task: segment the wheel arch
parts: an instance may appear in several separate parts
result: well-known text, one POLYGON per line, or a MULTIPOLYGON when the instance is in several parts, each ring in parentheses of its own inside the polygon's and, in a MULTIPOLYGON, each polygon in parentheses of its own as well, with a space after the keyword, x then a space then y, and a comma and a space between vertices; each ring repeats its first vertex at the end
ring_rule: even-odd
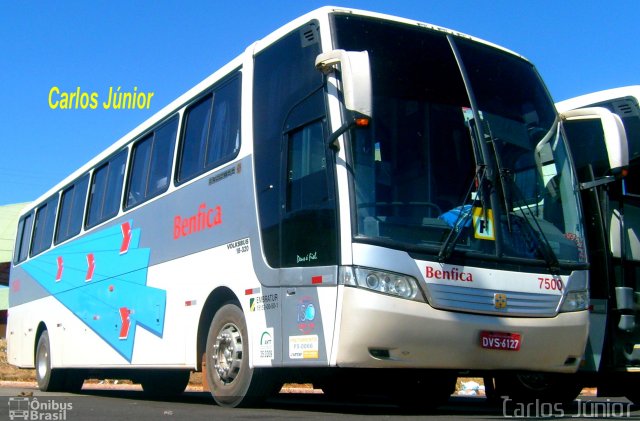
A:
POLYGON ((36 363, 36 356, 38 344, 40 337, 44 331, 48 331, 49 330, 46 325, 42 320, 38 325, 36 331, 32 348, 32 352, 34 367, 36 363))
POLYGON ((196 358, 197 364, 197 371, 202 371, 202 365, 203 355, 206 349, 206 343, 209 328, 215 314, 224 305, 230 303, 236 304, 238 307, 242 308, 240 301, 236 294, 230 289, 227 287, 218 287, 210 293, 206 300, 199 318, 197 334, 197 344, 196 348, 197 352, 196 358))

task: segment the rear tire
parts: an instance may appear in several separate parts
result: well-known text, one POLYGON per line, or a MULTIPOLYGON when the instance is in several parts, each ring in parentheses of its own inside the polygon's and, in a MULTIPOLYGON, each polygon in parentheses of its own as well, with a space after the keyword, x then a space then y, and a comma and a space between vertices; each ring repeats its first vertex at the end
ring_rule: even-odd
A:
POLYGON ((36 380, 41 391, 52 392, 78 392, 82 387, 84 381, 84 377, 82 371, 63 369, 53 369, 51 365, 51 349, 48 332, 49 331, 45 330, 39 336, 36 348, 35 355, 36 380))
POLYGON ((265 369, 249 368, 249 343, 246 322, 242 311, 237 305, 229 303, 221 307, 216 313, 210 325, 206 346, 206 374, 211 393, 218 405, 226 407, 241 407, 254 406, 263 402, 267 397, 275 392, 276 383, 271 371, 265 369))

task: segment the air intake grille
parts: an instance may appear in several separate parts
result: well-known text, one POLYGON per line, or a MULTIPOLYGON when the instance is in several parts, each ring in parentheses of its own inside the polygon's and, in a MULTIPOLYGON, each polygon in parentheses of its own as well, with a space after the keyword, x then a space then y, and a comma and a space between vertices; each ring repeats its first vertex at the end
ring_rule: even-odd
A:
POLYGON ((466 312, 510 316, 543 317, 555 317, 562 297, 559 295, 517 292, 511 292, 435 284, 428 284, 429 301, 432 306, 436 308, 466 312), (502 296, 501 301, 504 305, 496 305, 496 296, 502 296))
POLYGON ((319 39, 318 26, 316 22, 311 22, 301 28, 300 30, 301 46, 306 47, 312 45, 317 44, 319 39))
POLYGON ((640 117, 640 109, 637 104, 633 99, 629 98, 623 98, 625 99, 616 100, 611 102, 612 111, 619 115, 619 116, 623 118, 632 117, 640 117))

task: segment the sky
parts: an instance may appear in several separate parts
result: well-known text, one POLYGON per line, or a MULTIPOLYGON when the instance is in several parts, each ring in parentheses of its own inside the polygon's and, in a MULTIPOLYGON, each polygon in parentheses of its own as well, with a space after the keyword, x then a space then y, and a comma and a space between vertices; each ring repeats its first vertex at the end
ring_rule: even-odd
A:
POLYGON ((0 5, 0 205, 34 200, 114 142, 243 51, 247 46, 304 13, 327 4, 376 11, 450 28, 495 43, 523 55, 535 64, 555 102, 594 91, 640 83, 639 0, 360 0, 327 2, 312 0, 248 0, 174 1, 164 0, 54 1, 4 0, 0 5), (124 91, 153 92, 148 109, 69 109, 53 108, 49 101, 50 91, 98 93, 100 101, 106 98, 110 87, 124 91))

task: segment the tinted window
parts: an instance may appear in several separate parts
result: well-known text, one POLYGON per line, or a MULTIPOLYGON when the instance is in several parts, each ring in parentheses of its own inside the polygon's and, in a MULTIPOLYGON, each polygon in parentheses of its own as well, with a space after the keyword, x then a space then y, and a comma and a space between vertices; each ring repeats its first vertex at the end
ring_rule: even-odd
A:
POLYGON ((328 200, 327 193, 328 189, 326 172, 327 168, 326 148, 321 124, 317 123, 309 126, 292 134, 290 138, 288 152, 287 211, 294 211, 306 208, 320 206, 328 200))
POLYGON ((333 167, 331 157, 335 153, 326 146, 322 122, 318 121, 293 132, 289 135, 287 157, 286 208, 282 218, 281 265, 285 267, 296 266, 315 266, 336 264, 337 258, 336 209, 333 188, 333 167))
MULTIPOLYGON (((286 203, 290 211, 301 210, 304 193, 298 188, 305 183, 300 172, 294 176, 287 186, 288 170, 297 170, 299 163, 295 162, 299 154, 295 149, 302 145, 294 139, 304 137, 303 132, 290 133, 287 137, 283 132, 289 132, 324 117, 325 113, 322 88, 324 76, 315 69, 315 59, 320 52, 320 39, 316 22, 312 22, 290 33, 258 54, 255 59, 253 118, 254 128, 255 174, 262 245, 267 261, 272 267, 280 267, 297 258, 295 248, 299 254, 308 253, 306 246, 296 246, 295 229, 302 220, 289 218, 283 222, 287 210, 282 207, 286 203), (283 231, 294 243, 284 245, 283 231), (295 150, 286 153, 290 145, 295 150), (293 157, 290 167, 286 161, 293 157), (282 247, 287 247, 287 251, 282 252, 282 247)), ((335 232, 323 233, 335 239, 335 232)))
POLYGON ((133 148, 131 169, 129 179, 129 184, 125 207, 129 208, 160 194, 168 189, 173 157, 173 152, 178 123, 177 116, 151 134, 136 143, 133 148))
POLYGON ((114 216, 118 213, 123 181, 124 170, 127 150, 124 150, 111 158, 108 162, 97 168, 94 172, 91 184, 87 220, 87 227, 93 226, 114 216))
POLYGON ((17 238, 16 245, 15 262, 18 263, 23 261, 27 258, 31 236, 31 232, 33 219, 31 212, 19 221, 17 238))
POLYGON ((63 191, 61 198, 61 202, 60 213, 56 233, 55 242, 58 243, 77 235, 81 230, 89 178, 88 174, 77 181, 70 187, 63 191))
POLYGON ((564 122, 564 127, 576 167, 576 171, 580 182, 586 182, 608 175, 610 166, 604 136, 604 132, 600 120, 569 120, 564 122))
POLYGON ((209 94, 188 108, 186 112, 184 133, 181 147, 179 168, 177 180, 182 182, 190 179, 233 158, 240 148, 240 77, 238 76, 215 88, 213 92, 209 94))
POLYGON ((37 209, 36 213, 34 230, 32 247, 31 248, 31 257, 46 250, 51 246, 58 202, 58 195, 56 195, 51 198, 43 205, 37 209))

